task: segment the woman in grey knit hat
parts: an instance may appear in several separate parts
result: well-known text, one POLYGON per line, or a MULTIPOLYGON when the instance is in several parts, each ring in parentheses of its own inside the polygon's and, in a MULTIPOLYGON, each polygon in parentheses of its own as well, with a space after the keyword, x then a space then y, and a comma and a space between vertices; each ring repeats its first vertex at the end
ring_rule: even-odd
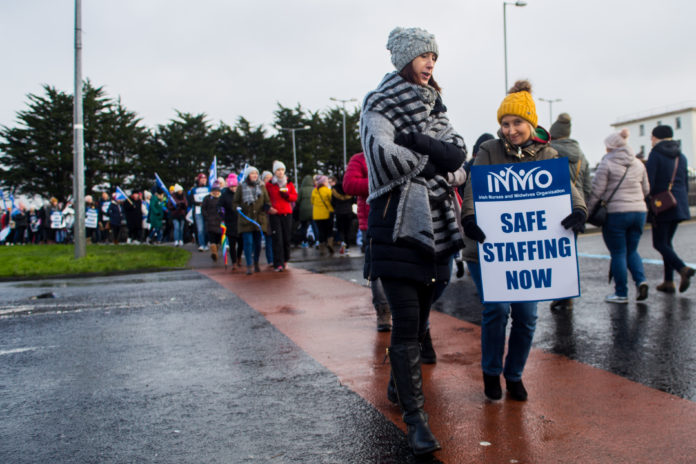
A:
POLYGON ((450 260, 453 254, 462 247, 462 240, 450 195, 449 174, 461 169, 466 157, 464 142, 451 126, 433 74, 439 51, 433 35, 420 28, 396 28, 390 33, 387 45, 396 71, 387 74, 377 88, 365 97, 360 122, 361 139, 368 167, 370 192, 365 274, 369 280, 381 279, 392 312, 393 322, 389 351, 393 387, 388 390, 389 398, 399 403, 407 426, 409 443, 416 455, 426 454, 441 448, 428 425, 422 386, 420 342, 424 340, 431 305, 437 289, 442 287, 451 277, 450 260))

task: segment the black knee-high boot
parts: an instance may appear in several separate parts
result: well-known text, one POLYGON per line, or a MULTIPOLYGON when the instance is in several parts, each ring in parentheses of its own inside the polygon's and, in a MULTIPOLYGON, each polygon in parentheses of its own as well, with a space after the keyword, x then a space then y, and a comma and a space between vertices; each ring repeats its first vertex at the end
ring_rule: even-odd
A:
POLYGON ((441 449, 440 445, 432 433, 428 425, 428 417, 424 410, 424 397, 422 387, 422 378, 420 358, 420 347, 418 343, 394 345, 389 348, 391 368, 399 404, 403 412, 403 419, 407 426, 407 434, 410 445, 415 455, 423 455, 441 449))

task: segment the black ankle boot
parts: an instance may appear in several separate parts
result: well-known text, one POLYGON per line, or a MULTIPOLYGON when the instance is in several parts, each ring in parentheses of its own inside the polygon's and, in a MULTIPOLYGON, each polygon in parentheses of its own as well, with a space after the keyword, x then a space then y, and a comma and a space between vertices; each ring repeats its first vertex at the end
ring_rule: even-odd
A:
POLYGON ((487 397, 492 400, 498 400, 502 398, 502 389, 500 383, 500 376, 486 375, 488 374, 483 373, 484 387, 484 392, 487 397))
POLYGON ((435 364, 437 361, 437 357, 433 347, 432 340, 430 334, 430 330, 428 329, 425 334, 420 344, 421 348, 420 355, 421 359, 421 363, 426 364, 435 364))
POLYGON ((528 396, 527 392, 521 380, 519 381, 511 381, 506 379, 506 388, 511 398, 520 401, 526 401, 528 396))
POLYGON ((420 345, 415 343, 390 346, 389 352, 392 374, 399 404, 403 412, 403 419, 407 426, 407 434, 409 443, 415 455, 422 455, 430 453, 441 448, 439 443, 432 433, 427 422, 428 418, 423 409, 424 403, 424 397, 422 389, 422 377, 420 359, 420 345))

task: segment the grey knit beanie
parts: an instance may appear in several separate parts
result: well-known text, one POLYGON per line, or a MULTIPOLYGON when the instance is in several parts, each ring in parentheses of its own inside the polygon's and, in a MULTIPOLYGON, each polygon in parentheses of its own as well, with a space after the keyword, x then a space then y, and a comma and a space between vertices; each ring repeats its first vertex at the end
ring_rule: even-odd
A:
POLYGON ((400 71, 415 58, 424 53, 431 52, 439 56, 438 46, 435 40, 435 36, 420 28, 405 28, 397 27, 390 32, 386 47, 391 53, 391 60, 397 71, 400 71))
POLYGON ((562 113, 558 115, 557 120, 551 125, 550 130, 550 135, 552 139, 561 139, 570 137, 571 129, 571 117, 566 113, 562 113))

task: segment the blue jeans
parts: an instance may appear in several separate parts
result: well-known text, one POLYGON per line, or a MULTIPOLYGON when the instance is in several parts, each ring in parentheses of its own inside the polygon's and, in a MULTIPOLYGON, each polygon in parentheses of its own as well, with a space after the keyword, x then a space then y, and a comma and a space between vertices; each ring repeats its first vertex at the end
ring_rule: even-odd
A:
MULTIPOLYGON (((509 302, 504 303, 483 303, 481 331, 482 369, 485 374, 497 376, 503 373, 505 379, 512 381, 520 381, 531 348, 537 320, 537 302, 509 302), (507 356, 503 367, 507 322, 510 315, 512 316, 512 322, 508 344, 507 356)), ((467 261, 467 266, 480 295, 482 295, 482 284, 480 264, 467 261)))
POLYGON ((243 239, 243 246, 246 264, 249 268, 253 264, 259 262, 261 246, 261 232, 257 231, 252 232, 245 232, 241 234, 243 239))
POLYGON ((206 246, 207 242, 206 238, 204 218, 203 218, 202 214, 195 214, 195 221, 197 233, 197 237, 198 245, 202 247, 206 246))
POLYGON ((271 265, 273 264, 273 254, 272 235, 268 234, 264 234, 264 241, 265 253, 266 259, 268 264, 271 265))
POLYGON ((184 219, 172 219, 173 231, 173 237, 174 241, 183 241, 184 219))
POLYGON ((603 238, 611 256, 611 270, 615 283, 615 294, 624 297, 628 295, 627 280, 627 267, 631 273, 636 286, 646 280, 641 258, 637 250, 641 237, 646 218, 646 212, 628 212, 624 213, 611 213, 607 215, 607 220, 602 229, 603 238))

